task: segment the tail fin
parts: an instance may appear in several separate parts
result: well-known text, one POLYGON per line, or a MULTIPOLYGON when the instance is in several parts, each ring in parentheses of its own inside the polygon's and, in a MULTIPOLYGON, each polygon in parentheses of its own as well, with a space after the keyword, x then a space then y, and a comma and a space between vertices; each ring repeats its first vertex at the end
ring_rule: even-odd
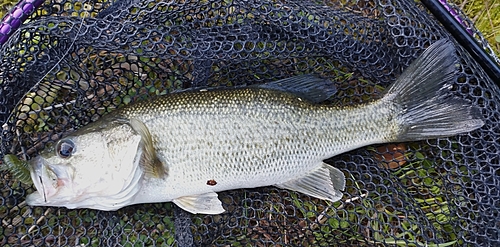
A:
POLYGON ((417 140, 451 136, 471 131, 481 127, 484 123, 479 109, 470 105, 467 101, 452 96, 443 92, 452 85, 445 85, 452 80, 454 76, 456 60, 453 44, 448 41, 441 40, 435 43, 425 50, 422 55, 413 62, 403 73, 399 78, 388 90, 384 100, 394 101, 401 111, 397 118, 402 127, 402 131, 397 140, 402 141, 417 140))

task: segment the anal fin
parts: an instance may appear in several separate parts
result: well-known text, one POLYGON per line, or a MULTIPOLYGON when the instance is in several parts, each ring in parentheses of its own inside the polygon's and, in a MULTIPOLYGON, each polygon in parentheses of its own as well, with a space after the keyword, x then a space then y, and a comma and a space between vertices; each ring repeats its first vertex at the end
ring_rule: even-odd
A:
POLYGON ((287 189, 303 193, 317 198, 334 202, 340 200, 344 194, 340 191, 345 189, 345 175, 338 169, 323 162, 320 167, 302 177, 280 184, 274 185, 280 188, 287 189))
POLYGON ((213 192, 208 193, 199 195, 187 196, 180 197, 173 200, 175 204, 184 210, 194 214, 219 214, 225 211, 222 206, 222 202, 218 198, 217 193, 213 192))

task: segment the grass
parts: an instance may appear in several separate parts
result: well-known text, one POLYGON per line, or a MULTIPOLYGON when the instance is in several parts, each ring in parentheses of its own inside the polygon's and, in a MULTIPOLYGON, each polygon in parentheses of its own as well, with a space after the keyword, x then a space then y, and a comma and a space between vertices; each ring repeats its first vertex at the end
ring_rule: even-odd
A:
POLYGON ((16 0, 0 0, 0 18, 2 18, 10 11, 13 6, 19 2, 16 0))
POLYGON ((474 25, 484 36, 492 47, 498 58, 500 55, 500 0, 452 0, 453 3, 460 7, 469 18, 473 21, 474 25))

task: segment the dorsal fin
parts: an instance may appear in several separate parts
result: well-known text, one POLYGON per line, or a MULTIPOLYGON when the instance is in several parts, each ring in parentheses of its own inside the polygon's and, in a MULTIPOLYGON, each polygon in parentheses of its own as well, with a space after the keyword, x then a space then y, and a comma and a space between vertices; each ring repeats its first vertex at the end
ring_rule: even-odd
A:
POLYGON ((309 75, 301 75, 288 78, 263 84, 250 86, 250 87, 266 89, 277 90, 285 92, 291 93, 311 102, 315 103, 319 103, 326 100, 336 93, 336 88, 333 82, 329 80, 320 78, 313 75, 307 74, 309 75))

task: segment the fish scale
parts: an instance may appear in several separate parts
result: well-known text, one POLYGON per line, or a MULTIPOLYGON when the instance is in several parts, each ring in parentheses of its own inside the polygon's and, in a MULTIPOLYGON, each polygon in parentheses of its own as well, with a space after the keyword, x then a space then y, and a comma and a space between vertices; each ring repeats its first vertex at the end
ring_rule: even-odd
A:
MULTIPOLYGON (((343 108, 313 104, 294 95, 277 91, 258 89, 237 89, 221 91, 189 92, 151 102, 139 103, 137 107, 126 109, 118 115, 125 118, 139 118, 152 132, 157 152, 172 173, 190 175, 181 177, 169 176, 156 182, 146 181, 145 183, 165 188, 171 194, 169 198, 157 199, 159 201, 176 199, 186 193, 196 195, 251 186, 256 187, 282 183, 297 178, 322 165, 322 160, 355 148, 374 143, 395 140, 397 130, 394 122, 388 122, 389 114, 397 114, 386 110, 383 115, 379 109, 386 109, 386 105, 379 102, 355 107, 343 108), (217 186, 206 186, 206 182, 211 179, 217 180, 217 186), (163 114, 148 114, 157 111, 159 105, 163 114), (250 173, 259 179, 249 178, 250 173), (356 133, 368 133, 368 135, 360 135, 356 133)), ((147 194, 143 200, 149 200, 156 195, 147 194)), ((136 199, 141 202, 142 197, 136 199)), ((152 189, 144 191, 157 191, 152 189)))
POLYGON ((454 47, 449 41, 438 41, 427 49, 388 89, 382 99, 357 106, 341 107, 319 104, 335 93, 333 82, 310 75, 302 75, 260 85, 227 89, 193 90, 175 93, 128 105, 65 137, 56 143, 55 148, 45 150, 40 156, 32 161, 31 176, 38 191, 27 197, 27 203, 31 205, 82 207, 104 210, 115 210, 133 204, 171 201, 183 209, 193 213, 217 214, 225 211, 215 192, 243 188, 250 188, 271 185, 304 193, 310 196, 334 202, 342 199, 345 182, 344 172, 323 162, 327 158, 370 144, 420 140, 455 135, 475 130, 484 124, 480 111, 464 100, 444 95, 455 72, 454 47), (84 178, 93 174, 91 179, 84 178))

